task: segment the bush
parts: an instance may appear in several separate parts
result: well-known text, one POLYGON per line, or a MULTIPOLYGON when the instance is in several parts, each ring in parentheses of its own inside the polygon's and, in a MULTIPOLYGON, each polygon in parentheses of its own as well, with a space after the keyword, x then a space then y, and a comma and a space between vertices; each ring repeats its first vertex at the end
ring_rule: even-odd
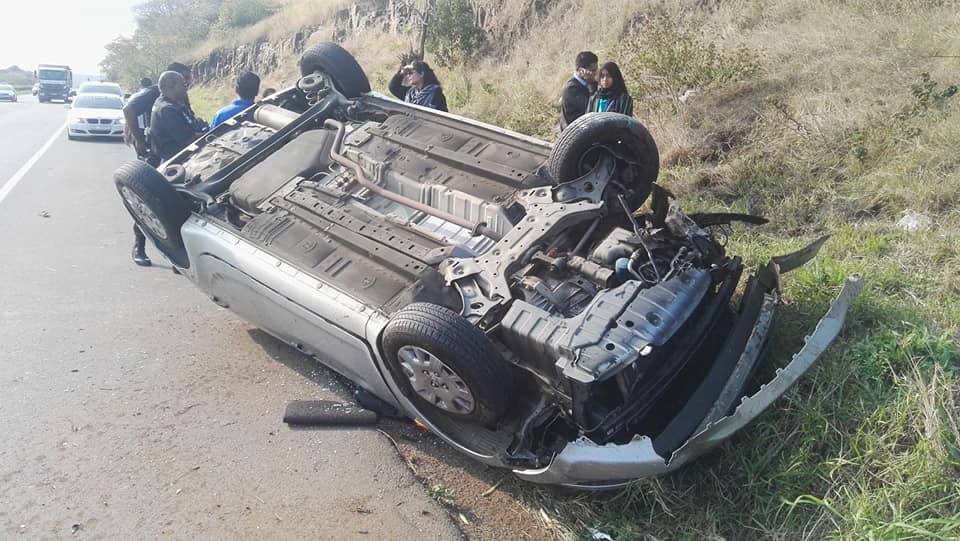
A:
POLYGON ((698 89, 735 81, 742 81, 756 76, 762 69, 755 53, 743 47, 726 52, 706 37, 702 24, 686 20, 662 17, 652 19, 629 32, 622 46, 621 56, 624 60, 625 76, 643 87, 646 74, 653 74, 659 81, 654 86, 665 87, 674 97, 687 89, 698 89))
POLYGON ((438 0, 432 11, 427 34, 427 46, 440 66, 449 66, 465 63, 477 53, 485 40, 485 33, 476 26, 472 9, 469 0, 438 0))

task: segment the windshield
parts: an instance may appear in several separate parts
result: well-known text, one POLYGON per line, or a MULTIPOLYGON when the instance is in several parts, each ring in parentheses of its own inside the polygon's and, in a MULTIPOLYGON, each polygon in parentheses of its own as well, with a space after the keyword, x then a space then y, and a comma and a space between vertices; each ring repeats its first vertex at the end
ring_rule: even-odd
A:
POLYGON ((121 99, 110 96, 92 95, 78 95, 74 101, 73 108, 80 108, 114 109, 121 110, 123 105, 121 99))
POLYGON ((101 93, 114 94, 122 97, 122 92, 120 88, 112 85, 98 84, 91 84, 85 83, 80 86, 79 93, 101 93))
POLYGON ((49 80, 66 81, 66 72, 62 70, 54 70, 42 69, 38 71, 39 75, 39 79, 45 80, 49 80))

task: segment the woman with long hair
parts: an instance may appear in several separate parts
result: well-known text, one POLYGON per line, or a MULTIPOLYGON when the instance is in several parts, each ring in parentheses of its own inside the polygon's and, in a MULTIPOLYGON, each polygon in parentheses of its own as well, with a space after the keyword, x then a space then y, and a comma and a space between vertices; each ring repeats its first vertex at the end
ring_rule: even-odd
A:
POLYGON ((441 85, 434 72, 426 62, 416 60, 404 66, 394 75, 389 84, 390 93, 407 102, 447 112, 447 106, 441 85))
POLYGON ((588 103, 587 112, 615 112, 633 117, 633 101, 627 90, 625 82, 619 67, 615 62, 608 62, 601 65, 598 70, 597 79, 598 85, 597 90, 591 97, 588 103))

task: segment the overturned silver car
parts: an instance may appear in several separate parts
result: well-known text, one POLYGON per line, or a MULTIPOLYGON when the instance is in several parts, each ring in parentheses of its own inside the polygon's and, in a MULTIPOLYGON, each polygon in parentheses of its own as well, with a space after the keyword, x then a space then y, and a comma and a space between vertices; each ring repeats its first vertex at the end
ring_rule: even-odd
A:
POLYGON ((456 448, 487 464, 511 469, 532 482, 600 487, 670 471, 708 450, 758 415, 810 368, 837 333, 862 281, 849 277, 835 303, 791 363, 750 397, 750 381, 765 345, 780 298, 780 276, 814 257, 823 239, 801 251, 774 259, 751 275, 734 303, 744 270, 740 257, 726 255, 719 230, 732 222, 764 223, 760 217, 724 213, 684 215, 670 193, 656 183, 660 158, 648 130, 631 117, 605 113, 589 114, 573 122, 554 145, 472 120, 407 104, 371 91, 365 74, 350 54, 333 43, 310 48, 301 59, 302 77, 295 86, 265 99, 202 137, 157 170, 137 161, 118 169, 114 179, 126 208, 169 261, 216 302, 322 362, 427 426, 456 448))

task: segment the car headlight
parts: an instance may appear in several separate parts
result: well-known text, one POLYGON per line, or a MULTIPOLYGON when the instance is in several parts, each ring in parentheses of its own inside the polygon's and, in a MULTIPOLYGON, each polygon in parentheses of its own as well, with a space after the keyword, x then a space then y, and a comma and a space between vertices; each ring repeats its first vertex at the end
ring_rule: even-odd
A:
POLYGON ((124 124, 124 119, 122 118, 118 118, 113 121, 113 124, 121 125, 124 124))
POLYGON ((75 118, 71 120, 73 121, 71 122, 80 124, 85 123, 85 120, 82 118, 75 118))

